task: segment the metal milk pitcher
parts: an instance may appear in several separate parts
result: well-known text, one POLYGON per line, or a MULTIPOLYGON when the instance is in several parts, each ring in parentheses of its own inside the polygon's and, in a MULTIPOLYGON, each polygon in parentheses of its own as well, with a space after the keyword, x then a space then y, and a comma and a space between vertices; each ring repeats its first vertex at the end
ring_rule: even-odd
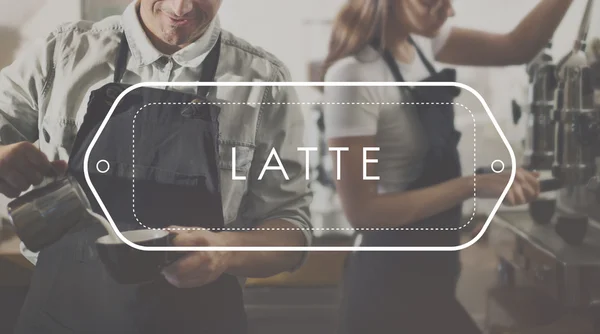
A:
POLYGON ((58 178, 46 186, 32 190, 15 199, 8 204, 8 212, 17 234, 26 247, 33 252, 37 252, 59 240, 63 236, 87 214, 87 210, 91 210, 91 206, 82 188, 73 176, 68 175, 58 178))

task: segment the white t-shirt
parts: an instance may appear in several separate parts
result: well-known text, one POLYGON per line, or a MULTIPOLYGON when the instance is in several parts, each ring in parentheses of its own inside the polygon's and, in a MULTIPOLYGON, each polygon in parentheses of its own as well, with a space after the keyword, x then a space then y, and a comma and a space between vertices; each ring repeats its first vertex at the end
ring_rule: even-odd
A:
MULTIPOLYGON (((379 193, 402 192, 420 175, 423 161, 427 152, 428 143, 417 115, 414 105, 361 104, 357 105, 339 104, 326 104, 337 102, 382 103, 411 102, 412 98, 406 90, 401 93, 398 87, 371 86, 347 87, 333 87, 325 87, 324 96, 324 118, 327 138, 375 136, 376 144, 381 150, 377 153, 378 163, 375 170, 380 178, 378 186, 379 193)), ((367 47, 357 54, 340 60, 331 66, 325 77, 325 81, 332 82, 389 82, 395 80, 385 61, 375 49, 367 47)), ((413 39, 428 60, 433 64, 434 57, 445 44, 452 28, 447 24, 434 40, 414 35, 413 39)), ((414 60, 411 64, 397 62, 405 81, 421 81, 431 74, 416 54, 414 60)))

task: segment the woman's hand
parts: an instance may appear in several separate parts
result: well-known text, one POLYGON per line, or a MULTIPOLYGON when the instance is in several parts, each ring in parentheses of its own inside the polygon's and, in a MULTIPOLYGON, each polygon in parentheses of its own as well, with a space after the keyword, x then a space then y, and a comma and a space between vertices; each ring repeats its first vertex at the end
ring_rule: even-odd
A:
MULTIPOLYGON (((530 202, 537 198, 540 192, 539 173, 535 172, 531 172, 521 168, 516 171, 515 179, 504 200, 504 204, 510 206, 522 205, 530 202)), ((497 174, 487 174, 477 175, 476 179, 477 191, 477 197, 488 198, 499 198, 504 191, 510 179, 510 171, 497 174)))

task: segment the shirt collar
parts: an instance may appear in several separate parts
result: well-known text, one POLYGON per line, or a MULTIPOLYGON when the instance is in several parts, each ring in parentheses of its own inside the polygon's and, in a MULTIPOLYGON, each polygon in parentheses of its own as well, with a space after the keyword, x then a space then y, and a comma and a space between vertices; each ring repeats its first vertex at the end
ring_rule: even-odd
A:
MULTIPOLYGON (((133 1, 125 10, 122 16, 122 25, 133 57, 137 60, 140 65, 150 65, 165 55, 156 49, 146 34, 138 16, 137 1, 133 1)), ((217 16, 211 23, 205 33, 198 39, 189 45, 173 54, 171 58, 182 67, 199 67, 210 51, 214 47, 221 32, 220 22, 217 16)))

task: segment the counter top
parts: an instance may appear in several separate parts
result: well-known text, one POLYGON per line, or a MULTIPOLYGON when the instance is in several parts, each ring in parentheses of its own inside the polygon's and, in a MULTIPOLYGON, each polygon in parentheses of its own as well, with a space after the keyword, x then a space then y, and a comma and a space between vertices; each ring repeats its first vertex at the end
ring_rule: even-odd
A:
POLYGON ((569 245, 556 233, 552 224, 543 225, 537 224, 533 221, 527 211, 513 211, 509 212, 503 211, 499 211, 494 218, 494 223, 499 224, 503 224, 525 239, 529 240, 539 248, 549 253, 559 261, 563 263, 585 266, 596 266, 600 265, 600 230, 595 223, 590 223, 584 240, 582 244, 577 246, 569 245))
POLYGON ((20 241, 18 237, 10 230, 4 228, 0 237, 0 259, 7 260, 24 268, 29 269, 33 269, 34 266, 21 254, 20 249, 20 241))
POLYGON ((32 275, 34 266, 20 253, 20 239, 10 230, 3 228, 0 234, 0 291, 9 291, 14 292, 16 288, 28 286, 32 275))
MULTIPOLYGON (((490 228, 495 224, 500 224, 508 228, 521 237, 528 240, 538 248, 550 254, 560 262, 576 265, 587 266, 600 266, 600 223, 595 221, 591 220, 584 239, 581 245, 568 245, 555 231, 553 223, 542 225, 535 223, 529 214, 527 205, 522 206, 512 207, 500 206, 493 219, 490 228)), ((478 212, 483 213, 492 211, 493 203, 485 200, 481 201, 478 200, 477 205, 478 212)))

